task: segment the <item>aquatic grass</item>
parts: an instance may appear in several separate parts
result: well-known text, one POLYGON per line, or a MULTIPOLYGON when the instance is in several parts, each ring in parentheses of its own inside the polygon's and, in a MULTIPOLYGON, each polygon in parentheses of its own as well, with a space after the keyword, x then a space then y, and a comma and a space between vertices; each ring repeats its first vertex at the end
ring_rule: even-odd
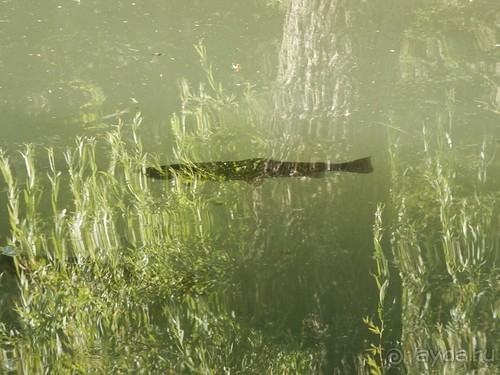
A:
MULTIPOLYGON (((205 73, 205 76, 212 91, 215 95, 214 102, 218 102, 222 104, 236 104, 234 101, 235 97, 234 94, 227 94, 226 90, 223 89, 221 82, 217 82, 214 77, 212 66, 207 60, 207 56, 206 49, 200 41, 199 44, 194 46, 194 47, 200 58, 200 63, 205 73)), ((204 98, 206 97, 203 94, 203 87, 204 86, 200 85, 200 93, 199 97, 204 98)))
POLYGON ((383 227, 382 217, 384 206, 379 204, 375 213, 375 222, 373 228, 374 252, 374 257, 376 269, 373 275, 379 294, 377 306, 377 317, 376 321, 369 317, 363 318, 363 321, 371 332, 378 337, 376 343, 371 343, 370 348, 366 349, 367 353, 364 358, 371 375, 384 373, 384 369, 391 365, 391 358, 387 356, 384 348, 386 339, 385 330, 385 326, 386 296, 390 281, 390 274, 388 261, 383 251, 382 245, 383 227))
MULTIPOLYGON (((210 210, 216 206, 196 183, 188 185, 150 180, 142 173, 146 165, 160 162, 160 156, 144 153, 138 132, 142 119, 138 113, 131 124, 118 123, 115 128, 99 139, 88 137, 76 138, 75 145, 62 152, 30 146, 23 152, 24 170, 13 170, 7 153, 0 151, 0 169, 8 187, 10 221, 12 229, 8 242, 17 252, 19 294, 16 321, 0 324, 1 353, 0 367, 27 373, 54 372, 108 373, 113 372, 161 373, 282 372, 291 369, 303 373, 319 370, 321 356, 313 350, 305 350, 295 343, 277 346, 272 338, 241 323, 228 302, 228 296, 233 295, 232 273, 243 254, 244 242, 249 230, 244 220, 232 222, 230 228, 215 228, 210 210), (42 159, 47 160, 47 171, 36 169, 42 159)), ((200 131, 215 138, 228 130, 225 123, 213 124, 217 117, 207 116, 194 108, 171 120, 178 121, 180 131, 176 151, 179 157, 189 159, 201 144, 191 148, 191 135, 200 131), (187 128, 195 123, 195 133, 187 128), (219 134, 217 126, 225 128, 219 134)), ((246 185, 221 194, 241 197, 246 185)), ((229 214, 238 208, 229 207, 229 214)), ((207 113, 216 109, 208 106, 207 113)))
MULTIPOLYGON (((78 137, 73 146, 63 151, 29 145, 23 153, 24 168, 12 168, 10 156, 0 149, 0 170, 7 187, 11 232, 6 244, 16 250, 18 297, 15 302, 16 320, 0 323, 0 368, 25 373, 232 373, 318 373, 324 362, 320 347, 304 347, 296 340, 280 340, 247 322, 234 300, 240 286, 235 284, 234 274, 243 260, 251 255, 244 253, 252 230, 247 216, 238 217, 237 212, 254 213, 254 190, 245 183, 236 183, 229 189, 195 181, 185 185, 176 181, 151 181, 142 172, 146 166, 167 164, 163 155, 150 155, 143 151, 140 133, 141 117, 138 113, 130 124, 119 121, 112 129, 98 137, 78 137)), ((181 112, 172 116, 170 125, 175 137, 173 153, 177 160, 186 163, 204 159, 216 160, 228 156, 243 158, 239 153, 246 150, 266 154, 268 145, 268 130, 262 118, 264 98, 253 90, 253 85, 247 84, 241 97, 229 92, 213 75, 204 48, 197 46, 208 81, 194 91, 185 80, 181 82, 181 112)))
POLYGON ((442 373, 466 373, 477 370, 498 373, 498 323, 500 283, 498 276, 500 269, 498 264, 500 244, 498 233, 500 226, 500 197, 497 190, 486 185, 487 175, 493 171, 493 163, 483 163, 496 148, 489 138, 467 154, 461 149, 454 147, 451 133, 438 125, 433 132, 429 132, 427 127, 423 128, 423 151, 420 159, 405 162, 404 147, 396 143, 390 150, 392 173, 390 242, 395 264, 402 278, 403 332, 401 351, 404 355, 404 363, 410 373, 438 371, 442 373))
POLYGON ((181 110, 179 114, 173 114, 170 121, 170 125, 174 138, 173 154, 176 162, 188 163, 194 161, 200 161, 230 159, 243 159, 251 157, 255 157, 255 153, 266 156, 271 153, 272 148, 268 140, 272 139, 269 126, 270 100, 269 95, 255 90, 253 85, 249 82, 244 82, 242 92, 237 95, 224 84, 215 76, 204 45, 200 42, 195 48, 200 58, 200 63, 205 74, 205 81, 194 87, 185 79, 180 80, 180 85, 181 110), (251 155, 243 153, 249 150, 253 151, 251 155))

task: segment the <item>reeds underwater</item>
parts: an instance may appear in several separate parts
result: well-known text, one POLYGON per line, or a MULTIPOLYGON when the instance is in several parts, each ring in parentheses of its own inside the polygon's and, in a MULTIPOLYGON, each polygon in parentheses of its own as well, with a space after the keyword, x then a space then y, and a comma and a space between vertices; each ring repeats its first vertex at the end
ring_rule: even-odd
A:
MULTIPOLYGON (((4 272, 0 279, 3 303, 0 313, 0 369, 21 373, 116 373, 133 371, 137 373, 222 373, 237 372, 260 373, 296 371, 300 373, 316 373, 323 362, 318 348, 304 348, 295 340, 277 344, 274 338, 240 320, 227 298, 238 293, 232 277, 243 256, 244 243, 250 230, 245 220, 232 220, 230 227, 211 225, 216 219, 207 215, 208 208, 221 206, 219 197, 206 197, 196 183, 186 186, 151 182, 142 172, 146 166, 158 164, 160 156, 146 154, 138 129, 142 120, 138 113, 131 124, 120 121, 115 128, 99 137, 78 137, 74 145, 63 152, 28 144, 18 157, 0 149, 0 171, 5 187, 6 230, 0 234, 1 246, 14 250, 14 276, 4 272)), ((174 141, 172 154, 180 162, 203 159, 211 160, 222 145, 232 153, 241 146, 266 151, 269 143, 259 127, 262 103, 250 84, 244 84, 240 97, 227 93, 220 83, 216 82, 202 45, 196 47, 208 80, 196 90, 181 80, 182 113, 172 116, 170 123, 174 141)), ((226 214, 232 217, 234 211, 251 211, 239 198, 252 192, 248 187, 235 186, 230 194, 235 197, 226 214)))
MULTIPOLYGON (((211 230, 201 212, 210 202, 186 189, 173 189, 166 183, 151 189, 150 182, 140 171, 148 161, 138 136, 131 152, 122 139, 123 123, 105 136, 105 145, 92 138, 79 138, 74 146, 60 155, 51 149, 41 149, 29 144, 22 153, 24 168, 13 168, 6 152, 0 151, 0 170, 6 185, 10 231, 6 241, 16 253, 14 259, 18 286, 10 304, 2 307, 0 369, 21 373, 116 373, 133 371, 139 373, 220 373, 227 369, 255 372, 293 368, 300 372, 314 372, 319 364, 310 350, 303 350, 292 343, 287 346, 276 346, 260 332, 241 324, 225 302, 225 292, 232 287, 231 274, 239 253, 228 254, 206 234, 211 230), (4 309, 15 308, 16 316, 8 320, 4 309), (40 169, 41 159, 45 159, 49 169, 40 169)), ((226 234, 238 250, 237 238, 231 233, 244 233, 246 229, 243 223, 226 234)), ((5 283, 9 276, 5 273, 0 280, 3 288, 13 285, 5 283)), ((137 115, 131 127, 136 130, 142 119, 137 115)))
POLYGON ((376 265, 374 275, 380 294, 378 318, 366 318, 367 327, 377 336, 365 359, 371 373, 386 373, 390 368, 401 369, 408 373, 440 373, 445 374, 500 373, 498 344, 500 328, 498 317, 500 310, 500 265, 500 197, 498 189, 488 181, 498 179, 498 163, 494 157, 496 146, 494 139, 486 139, 468 152, 451 147, 450 135, 438 127, 433 134, 423 129, 423 152, 411 151, 395 142, 391 142, 390 155, 392 168, 391 195, 390 203, 385 207, 379 206, 374 227, 374 240, 376 265), (394 283, 399 277, 402 283, 401 308, 401 339, 396 341, 385 332, 391 323, 385 321, 385 315, 398 309, 393 299, 386 298, 389 280, 394 283), (395 279, 388 274, 387 261, 398 275, 395 279), (381 233, 387 237, 383 253, 381 249, 381 233), (404 153, 412 154, 412 159, 405 158, 404 153))

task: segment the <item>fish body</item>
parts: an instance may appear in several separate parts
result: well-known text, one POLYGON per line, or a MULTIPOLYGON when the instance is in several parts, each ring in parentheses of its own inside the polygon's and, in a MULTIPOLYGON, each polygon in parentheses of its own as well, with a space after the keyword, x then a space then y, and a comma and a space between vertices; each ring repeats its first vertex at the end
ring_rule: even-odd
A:
POLYGON ((278 161, 271 159, 259 158, 234 161, 220 161, 208 162, 186 163, 147 167, 144 174, 148 177, 158 179, 172 179, 176 177, 182 180, 195 178, 203 180, 221 181, 238 180, 244 180, 250 182, 258 181, 265 178, 294 177, 321 177, 326 172, 331 172, 335 171, 357 173, 371 173, 373 169, 370 156, 352 161, 341 163, 317 162, 298 162, 278 161))

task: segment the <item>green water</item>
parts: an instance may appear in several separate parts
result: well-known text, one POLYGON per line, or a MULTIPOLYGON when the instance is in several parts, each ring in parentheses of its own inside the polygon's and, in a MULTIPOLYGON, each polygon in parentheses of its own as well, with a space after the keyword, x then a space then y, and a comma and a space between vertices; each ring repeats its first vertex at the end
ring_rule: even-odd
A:
POLYGON ((9 161, 20 188, 35 197, 37 190, 27 184, 23 143, 33 143, 36 153, 33 164, 45 192, 53 188, 46 176, 54 176, 45 148, 52 147, 61 185, 55 211, 47 193, 30 209, 29 198, 14 226, 7 177, 0 178, 0 246, 12 245, 22 253, 47 258, 41 248, 67 259, 56 249, 66 249, 94 262, 104 258, 112 265, 73 271, 41 270, 17 289, 14 278, 2 277, 2 370, 17 373, 41 373, 43 368, 70 373, 168 373, 362 373, 370 368, 397 373, 445 373, 498 372, 500 204, 498 198, 500 130, 498 6, 494 1, 303 1, 212 1, 114 2, 107 4, 82 0, 46 3, 5 1, 0 4, 0 69, 1 148, 9 161), (321 179, 274 179, 258 185, 240 181, 175 184, 162 181, 145 181, 135 174, 141 164, 269 158, 291 161, 346 161, 372 155, 375 172, 369 175, 329 174, 321 179), (63 152, 75 147, 75 137, 95 139, 96 158, 73 181, 63 152), (378 228, 381 232, 379 262, 386 264, 382 273, 375 260, 378 228), (379 336, 370 331, 366 318, 385 330, 379 336), (384 348, 381 355, 368 356, 370 346, 384 348), (131 126, 138 111, 142 121, 136 130, 131 126), (376 207, 384 208, 376 224, 376 207), (19 304, 20 314, 12 312, 13 303, 19 304), (131 164, 134 172, 121 178, 131 164), (86 194, 97 202, 86 202, 86 194))

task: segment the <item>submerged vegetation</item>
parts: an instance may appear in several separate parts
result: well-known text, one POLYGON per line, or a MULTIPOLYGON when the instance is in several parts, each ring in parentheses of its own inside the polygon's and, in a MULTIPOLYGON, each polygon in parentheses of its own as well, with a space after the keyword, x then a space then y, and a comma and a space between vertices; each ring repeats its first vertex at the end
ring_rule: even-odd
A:
POLYGON ((500 195, 498 187, 500 165, 498 157, 498 119, 493 114, 498 106, 498 85, 493 79, 496 62, 491 52, 494 48, 495 12, 481 3, 428 1, 413 13, 414 18, 406 28, 399 55, 399 78, 397 82, 395 100, 403 110, 391 117, 395 130, 401 124, 414 135, 400 133, 389 136, 390 195, 382 216, 378 215, 373 231, 375 243, 375 280, 382 295, 379 243, 378 239, 383 232, 383 258, 391 267, 390 284, 401 284, 395 299, 387 292, 377 314, 366 318, 367 328, 376 334, 365 358, 372 374, 399 372, 414 374, 500 374, 500 368, 500 302, 500 195), (390 323, 386 316, 398 310, 401 336, 394 342, 385 337, 390 323))
MULTIPOLYGON (((10 231, 4 247, 13 258, 14 268, 2 274, 0 284, 7 292, 2 294, 0 333, 1 347, 0 368, 19 373, 201 373, 309 373, 318 371, 322 359, 313 348, 303 348, 298 341, 279 342, 242 319, 228 300, 239 291, 233 276, 243 257, 242 252, 249 230, 244 217, 218 227, 209 224, 218 219, 209 212, 222 204, 217 197, 209 199, 195 185, 186 187, 150 181, 141 171, 159 159, 144 152, 139 133, 141 118, 138 113, 132 124, 120 123, 98 140, 91 137, 78 138, 75 145, 59 155, 56 150, 27 145, 22 154, 23 166, 12 167, 12 156, 0 150, 0 170, 6 189, 10 231), (38 166, 48 164, 48 170, 38 166)), ((210 78, 208 87, 201 85, 196 95, 186 82, 181 83, 183 106, 181 115, 173 115, 171 123, 176 139, 174 153, 181 160, 210 156, 220 144, 230 145, 227 137, 238 129, 226 127, 227 119, 241 118, 255 100, 250 85, 237 105, 212 78, 209 65, 202 64, 210 78), (212 148, 201 147, 207 137, 211 139, 212 148)), ((245 203, 235 199, 227 209, 227 215, 250 210, 245 203)), ((234 186, 234 197, 251 193, 251 188, 234 186)), ((255 132, 246 125, 247 132, 254 134, 247 139, 257 145, 255 132)), ((254 117, 246 116, 252 128, 254 117)), ((198 50, 203 60, 204 50, 199 46, 198 50)))
MULTIPOLYGON (((303 345, 298 341, 278 342, 239 318, 227 298, 235 290, 233 271, 244 256, 241 251, 248 227, 242 222, 234 221, 225 241, 208 224, 205 212, 214 202, 190 189, 174 188, 169 182, 155 185, 140 172, 150 161, 137 134, 141 119, 139 114, 130 126, 135 147, 123 143, 124 124, 108 133, 104 146, 92 138, 82 138, 59 159, 52 149, 43 150, 29 144, 23 152, 24 171, 14 170, 6 153, 0 154, 0 169, 7 186, 9 220, 11 236, 2 251, 4 256, 12 256, 15 249, 15 277, 5 272, 0 280, 2 288, 11 287, 8 298, 2 294, 1 365, 4 369, 25 373, 53 372, 58 373, 119 373, 133 370, 138 373, 313 373, 320 372, 324 359, 320 347, 303 345), (50 170, 41 172, 34 164, 45 157, 50 170), (6 320, 6 304, 15 309, 16 316, 6 320)), ((390 149, 393 169, 391 205, 378 207, 374 229, 375 279, 379 292, 377 314, 364 320, 368 329, 376 335, 366 356, 366 365, 372 373, 384 373, 384 368, 404 366, 410 372, 467 373, 471 371, 498 372, 497 347, 500 280, 498 262, 499 196, 489 183, 494 143, 486 142, 476 150, 478 162, 464 166, 438 131, 433 137, 425 136, 422 161, 409 168, 397 146, 390 149), (402 278, 402 334, 400 343, 390 348, 386 335, 393 322, 386 317, 394 302, 387 294, 390 279, 389 258, 402 278), (459 181, 468 182, 475 192, 471 196, 459 181), (385 252, 383 236, 390 238, 390 253, 385 252), (474 170, 476 181, 468 178, 474 170)))
POLYGON ((383 225, 381 213, 377 212, 374 234, 376 269, 374 276, 380 292, 380 299, 377 320, 365 319, 368 329, 378 336, 378 344, 373 344, 365 357, 372 374, 384 373, 387 368, 405 368, 408 373, 432 373, 455 374, 480 373, 500 373, 498 347, 500 327, 498 316, 500 312, 500 267, 498 263, 500 254, 500 195, 497 188, 487 181, 498 179, 498 163, 494 157, 497 149, 495 139, 488 139, 465 152, 463 148, 454 149, 449 135, 440 124, 431 136, 424 126, 423 149, 420 160, 413 158, 411 162, 404 155, 405 148, 395 142, 390 152, 392 166, 391 205, 386 208, 389 216, 383 225), (395 308, 394 302, 385 300, 389 279, 387 259, 391 259, 402 283, 401 310, 402 337, 399 343, 387 342, 384 336, 384 312, 395 308), (382 253, 380 245, 382 231, 390 238, 389 246, 382 253))
POLYGON ((402 306, 402 322, 403 332, 401 347, 406 365, 415 372, 437 370, 442 373, 458 374, 481 370, 487 373, 499 373, 498 347, 500 327, 498 317, 500 310, 500 266, 498 262, 500 254, 500 196, 497 189, 487 183, 487 177, 497 180, 498 163, 494 161, 496 142, 487 140, 470 151, 475 157, 464 163, 467 152, 462 149, 454 150, 446 133, 438 128, 433 138, 424 129, 424 158, 414 167, 402 167, 403 156, 394 148, 391 155, 393 167, 392 195, 393 207, 390 241, 395 264, 400 273, 403 285, 402 306))
MULTIPOLYGON (((280 372, 284 369, 310 372, 315 365, 311 355, 293 346, 276 347, 260 333, 242 325, 224 302, 225 291, 231 287, 231 271, 239 257, 237 241, 234 253, 229 254, 211 242, 200 214, 207 202, 182 190, 155 191, 145 176, 138 172, 145 163, 139 139, 134 150, 128 152, 120 136, 123 126, 108 134, 106 151, 109 162, 105 168, 98 167, 96 140, 87 138, 77 140, 77 146, 64 153, 66 166, 58 165, 53 150, 42 151, 28 145, 24 153, 26 179, 22 182, 11 167, 6 153, 0 156, 0 167, 8 188, 11 235, 9 241, 18 253, 15 259, 19 288, 16 305, 17 321, 0 325, 3 353, 0 362, 3 368, 25 373, 51 372, 116 373, 134 371, 138 373, 228 373, 235 369, 253 373, 280 372), (45 154, 51 169, 46 173, 36 170, 34 160, 45 154)), ((139 126, 140 117, 136 117, 133 127, 139 126)), ((234 229, 242 233, 244 226, 234 229)))
MULTIPOLYGON (((183 185, 170 181, 151 181, 142 172, 146 167, 166 162, 165 155, 148 155, 143 148, 140 133, 142 117, 138 114, 131 123, 119 123, 99 139, 84 136, 65 152, 29 145, 21 152, 22 166, 13 167, 13 156, 0 149, 0 181, 4 182, 9 230, 0 244, 0 279, 0 370, 23 373, 95 373, 304 374, 320 373, 325 367, 326 345, 340 339, 331 334, 333 324, 342 325, 347 317, 332 316, 328 322, 320 314, 341 311, 321 305, 320 294, 307 297, 313 307, 299 323, 301 334, 289 334, 284 323, 293 310, 301 307, 297 301, 272 306, 277 310, 285 306, 269 325, 267 305, 244 309, 233 300, 243 292, 235 277, 244 262, 265 250, 251 235, 268 236, 271 232, 248 224, 257 206, 264 206, 259 191, 246 183, 231 182, 231 187, 209 195, 202 182, 183 185)), ((500 268, 498 262, 500 243, 500 199, 497 186, 499 165, 494 156, 498 140, 485 138, 484 143, 463 149, 452 147, 451 133, 440 123, 432 133, 425 126, 418 151, 390 139, 391 180, 389 202, 377 206, 373 228, 375 309, 363 319, 374 340, 366 343, 366 355, 356 353, 360 372, 385 373, 392 367, 410 373, 498 373, 500 268), (401 279, 401 289, 392 290, 396 272, 401 279), (401 335, 395 337, 392 326, 401 324, 401 335)), ((196 46, 207 81, 194 88, 186 80, 180 81, 182 111, 172 115, 170 125, 174 140, 172 154, 179 163, 241 158, 241 149, 253 153, 242 157, 270 156, 276 147, 265 126, 267 99, 248 82, 241 82, 237 93, 230 92, 214 75, 203 45, 196 46)), ((358 286, 344 287, 315 274, 326 298, 359 300, 358 286)), ((273 229, 274 243, 282 241, 281 229, 308 222, 309 216, 291 216, 307 209, 290 205, 289 221, 273 229)), ((280 283, 284 274, 248 288, 269 306, 280 297, 265 289, 272 283, 280 283)), ((324 236, 323 229, 334 230, 335 223, 312 224, 305 239, 300 232, 293 239, 306 242, 324 236)), ((312 256, 325 261, 324 272, 332 265, 319 254, 306 254, 294 262, 297 280, 312 256)), ((281 254, 276 258, 282 270, 295 254, 281 254)), ((359 265, 341 264, 349 272, 359 272, 359 265)), ((319 210, 322 203, 311 198, 307 205, 319 210)), ((324 194, 336 196, 327 185, 324 194)))

